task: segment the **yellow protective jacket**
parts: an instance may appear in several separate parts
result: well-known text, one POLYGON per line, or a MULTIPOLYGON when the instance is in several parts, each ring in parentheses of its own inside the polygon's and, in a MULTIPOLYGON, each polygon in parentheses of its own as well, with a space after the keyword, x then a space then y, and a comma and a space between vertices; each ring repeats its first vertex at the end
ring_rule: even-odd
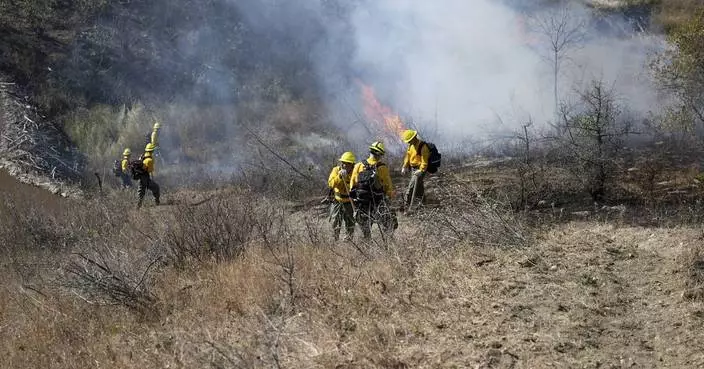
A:
POLYGON ((343 169, 339 166, 335 166, 332 170, 329 176, 328 183, 329 188, 333 189, 336 201, 343 203, 351 202, 348 189, 350 185, 351 173, 347 174, 346 178, 342 178, 340 175, 340 170, 343 169))
POLYGON ((154 129, 151 135, 151 145, 152 143, 155 147, 158 146, 158 131, 154 129))
POLYGON ((409 145, 406 153, 404 158, 403 167, 406 168, 410 167, 416 169, 418 169, 424 173, 427 169, 430 155, 430 151, 427 145, 420 141, 419 141, 417 145, 409 145), (420 153, 418 148, 420 147, 420 153))
POLYGON ((144 166, 149 174, 151 174, 155 171, 154 161, 151 155, 152 154, 148 152, 144 154, 143 158, 143 162, 144 166))
POLYGON ((127 173, 129 169, 129 157, 127 156, 123 156, 121 163, 121 168, 123 172, 123 173, 127 173))
MULTIPOLYGON (((377 176, 382 186, 384 192, 388 197, 393 197, 393 187, 388 166, 382 162, 377 161, 372 155, 367 160, 368 164, 373 166, 376 165, 377 167, 377 176)), ((364 170, 364 164, 361 162, 356 164, 352 172, 350 183, 350 188, 353 188, 358 183, 358 179, 359 173, 364 170)))

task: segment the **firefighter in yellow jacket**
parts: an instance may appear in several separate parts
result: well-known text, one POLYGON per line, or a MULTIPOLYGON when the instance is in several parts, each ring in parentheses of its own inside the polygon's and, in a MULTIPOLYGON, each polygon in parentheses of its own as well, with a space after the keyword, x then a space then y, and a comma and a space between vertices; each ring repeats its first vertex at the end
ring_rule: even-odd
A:
POLYGON ((137 177, 139 181, 138 198, 139 196, 137 208, 141 207, 147 189, 151 191, 154 197, 156 206, 160 204, 160 189, 158 184, 154 182, 151 176, 155 169, 154 163, 153 154, 155 148, 153 144, 150 143, 145 146, 145 152, 141 158, 143 166, 138 174, 137 177))
POLYGON ((130 148, 125 148, 120 165, 121 169, 121 173, 120 177, 122 181, 122 188, 128 188, 132 186, 132 180, 130 175, 129 164, 130 158, 131 156, 131 152, 130 148))
POLYGON ((158 136, 160 128, 161 127, 159 122, 155 122, 157 123, 154 123, 152 132, 150 138, 150 143, 157 149, 159 148, 158 141, 158 136))
POLYGON ((401 174, 405 174, 410 171, 412 176, 405 193, 404 204, 407 210, 412 206, 411 202, 417 199, 422 203, 424 195, 424 178, 427 172, 430 156, 430 150, 420 139, 416 130, 405 130, 401 136, 402 140, 409 146, 404 158, 401 174))
POLYGON ((355 165, 350 182, 352 197, 356 207, 356 220, 361 229, 365 239, 371 238, 371 225, 376 222, 381 225, 382 231, 389 236, 398 226, 395 214, 389 206, 389 199, 395 196, 388 166, 382 161, 385 151, 383 143, 378 141, 371 144, 369 148, 370 154, 367 159, 355 165))
POLYGON ((345 223, 346 231, 345 241, 352 240, 355 226, 353 205, 351 201, 349 192, 351 175, 356 160, 355 155, 351 152, 344 152, 339 160, 340 164, 332 169, 328 181, 328 186, 334 193, 334 201, 331 206, 330 211, 330 219, 333 229, 333 236, 336 242, 338 240, 343 221, 345 223))
POLYGON ((157 157, 161 157, 159 142, 159 132, 161 127, 160 122, 156 121, 153 125, 152 132, 146 135, 146 140, 145 144, 152 144, 154 148, 153 156, 157 157))

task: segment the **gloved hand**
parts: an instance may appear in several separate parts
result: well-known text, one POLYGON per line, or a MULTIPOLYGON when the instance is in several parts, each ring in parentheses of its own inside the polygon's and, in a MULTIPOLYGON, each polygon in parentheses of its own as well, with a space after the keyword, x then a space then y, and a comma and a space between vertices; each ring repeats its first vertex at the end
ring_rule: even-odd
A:
POLYGON ((340 169, 339 173, 340 177, 344 178, 347 177, 348 173, 346 169, 340 169))
POLYGON ((423 172, 420 170, 414 170, 413 172, 413 176, 420 176, 423 172))
POLYGON ((407 167, 402 167, 401 172, 402 175, 405 175, 407 173, 408 169, 407 167))

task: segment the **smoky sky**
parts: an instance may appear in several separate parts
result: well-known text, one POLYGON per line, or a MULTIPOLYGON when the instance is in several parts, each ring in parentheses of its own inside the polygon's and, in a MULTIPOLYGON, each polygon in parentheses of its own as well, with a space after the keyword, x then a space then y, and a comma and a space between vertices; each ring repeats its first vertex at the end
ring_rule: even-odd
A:
MULTIPOLYGON (((281 1, 234 2, 235 6, 255 25, 263 30, 273 29, 283 39, 272 41, 274 49, 283 42, 307 50, 307 62, 312 63, 316 81, 335 125, 345 130, 355 118, 350 110, 360 109, 358 81, 373 86, 382 102, 407 117, 412 117, 414 126, 431 131, 440 139, 454 139, 512 129, 530 119, 543 124, 554 118, 553 80, 550 60, 544 52, 549 40, 529 27, 531 18, 555 16, 556 5, 524 4, 483 0, 402 1, 398 0, 368 1, 351 1, 345 4, 317 0, 281 1)), ((563 56, 559 78, 560 99, 569 100, 576 91, 595 79, 605 81, 631 110, 645 114, 656 105, 647 69, 648 58, 663 45, 662 38, 644 33, 641 24, 623 14, 599 15, 577 2, 558 5, 576 21, 583 20, 586 38, 563 56)), ((350 134, 369 136, 362 130, 351 130, 350 134)))
MULTIPOLYGON (((115 5, 112 13, 80 36, 64 75, 68 86, 90 91, 90 97, 99 102, 120 102, 124 96, 154 104, 225 105, 217 123, 227 125, 222 140, 243 136, 236 126, 243 100, 254 110, 274 109, 281 100, 314 101, 326 111, 314 117, 360 147, 377 136, 358 122, 363 112, 360 83, 373 87, 380 101, 403 116, 408 126, 421 129, 421 135, 442 143, 510 131, 530 120, 541 126, 554 118, 553 79, 544 37, 530 29, 530 18, 548 16, 556 9, 552 1, 478 0, 217 0, 194 3, 159 0, 115 5)), ((658 105, 648 76, 647 59, 663 45, 663 38, 643 32, 643 22, 628 14, 597 15, 579 2, 567 2, 567 11, 576 19, 585 19, 585 41, 565 54, 559 76, 560 100, 573 100, 576 90, 588 85, 592 79, 604 80, 630 109, 643 115, 658 105)), ((279 128, 301 136, 306 125, 279 128)), ((250 124, 260 124, 266 117, 260 113, 250 124)), ((182 114, 170 110, 169 118, 177 121, 182 114)), ((194 124, 193 119, 175 124, 194 124)))

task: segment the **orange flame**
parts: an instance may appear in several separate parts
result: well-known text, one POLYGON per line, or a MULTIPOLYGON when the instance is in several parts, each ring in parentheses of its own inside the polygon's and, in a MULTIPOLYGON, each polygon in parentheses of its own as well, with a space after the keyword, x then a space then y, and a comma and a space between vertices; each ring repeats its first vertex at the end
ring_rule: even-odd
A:
POLYGON ((398 138, 402 132, 406 129, 405 125, 399 115, 390 108, 380 103, 376 97, 373 87, 364 84, 360 82, 362 93, 362 97, 364 104, 364 112, 367 118, 379 129, 385 134, 393 137, 398 138))

